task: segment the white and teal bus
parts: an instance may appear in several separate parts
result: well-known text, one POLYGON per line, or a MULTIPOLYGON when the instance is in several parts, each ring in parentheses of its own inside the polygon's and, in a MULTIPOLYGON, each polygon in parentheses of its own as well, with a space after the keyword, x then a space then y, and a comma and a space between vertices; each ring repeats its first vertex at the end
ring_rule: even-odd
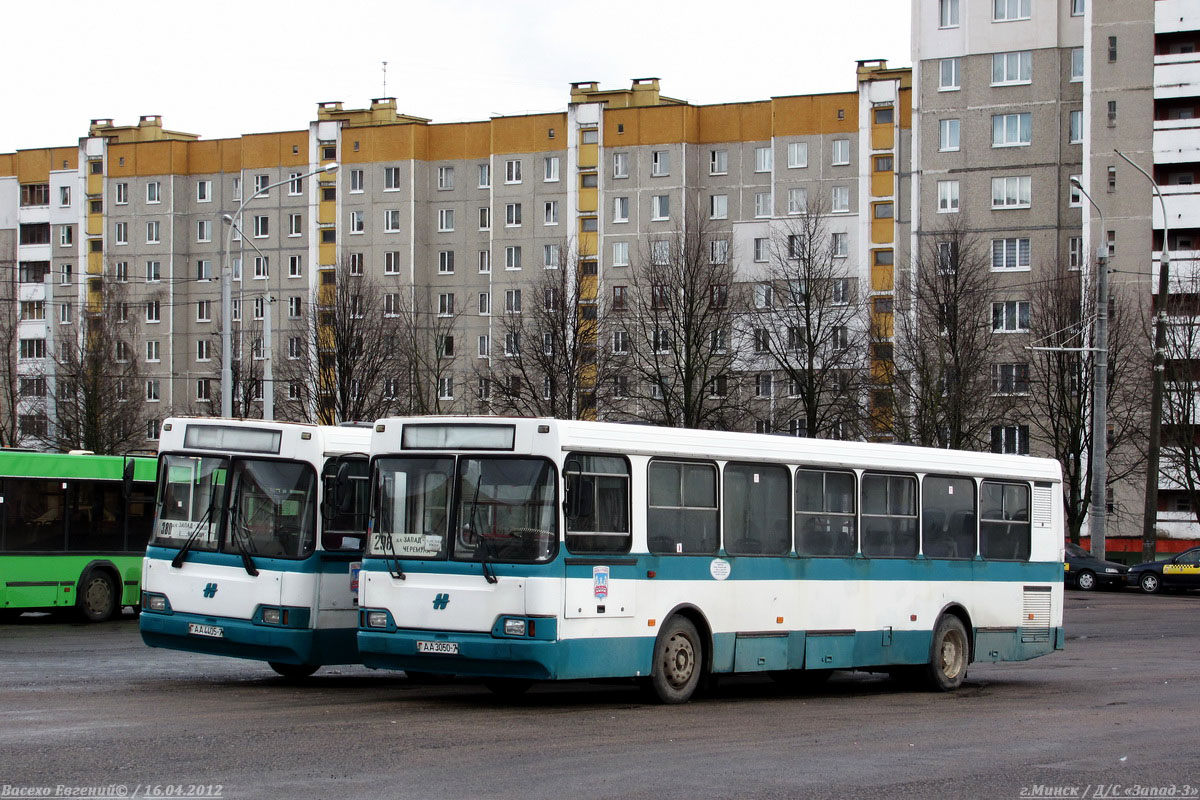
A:
POLYGON ((686 702, 705 675, 766 671, 783 680, 811 681, 839 668, 881 669, 921 677, 940 691, 959 687, 971 661, 1023 661, 1062 648, 1062 524, 1059 465, 1053 460, 887 445, 560 420, 439 417, 378 420, 371 446, 372 517, 362 574, 358 643, 363 663, 370 667, 479 677, 496 692, 520 691, 536 680, 642 678, 662 702, 686 702))
POLYGON ((163 423, 160 439, 157 501, 153 529, 142 572, 141 634, 146 645, 265 661, 284 677, 304 677, 326 664, 356 663, 357 587, 367 516, 369 427, 335 427, 265 421, 204 418, 169 418, 163 423))

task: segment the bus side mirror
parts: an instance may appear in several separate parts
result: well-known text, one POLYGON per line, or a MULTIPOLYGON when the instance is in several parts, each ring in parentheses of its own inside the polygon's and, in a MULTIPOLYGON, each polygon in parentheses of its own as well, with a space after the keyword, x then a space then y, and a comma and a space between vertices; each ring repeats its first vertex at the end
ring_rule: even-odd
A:
POLYGON ((123 467, 122 490, 124 499, 128 500, 132 494, 135 468, 135 462, 126 456, 123 467))

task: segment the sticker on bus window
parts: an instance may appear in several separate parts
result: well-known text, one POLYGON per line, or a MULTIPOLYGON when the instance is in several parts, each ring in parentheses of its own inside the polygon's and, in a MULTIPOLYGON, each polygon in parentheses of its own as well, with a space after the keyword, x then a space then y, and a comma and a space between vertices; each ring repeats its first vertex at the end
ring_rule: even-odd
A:
POLYGON ((595 566, 593 569, 593 585, 594 597, 597 599, 604 599, 608 596, 610 569, 608 566, 595 566))
POLYGON ((710 573, 715 580, 722 581, 726 579, 730 574, 731 570, 731 563, 723 559, 718 558, 711 561, 710 566, 710 573))
POLYGON ((349 564, 350 578, 350 588, 353 594, 357 595, 359 591, 359 580, 361 568, 361 562, 353 562, 349 564))

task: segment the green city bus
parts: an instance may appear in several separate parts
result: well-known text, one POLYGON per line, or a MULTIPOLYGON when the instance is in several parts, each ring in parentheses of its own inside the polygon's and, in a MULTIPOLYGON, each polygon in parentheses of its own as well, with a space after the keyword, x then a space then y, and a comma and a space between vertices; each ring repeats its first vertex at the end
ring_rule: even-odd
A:
POLYGON ((14 617, 25 611, 74 610, 85 621, 103 621, 120 614, 121 608, 140 604, 141 567, 153 519, 156 463, 155 458, 46 453, 0 450, 0 616, 14 617))

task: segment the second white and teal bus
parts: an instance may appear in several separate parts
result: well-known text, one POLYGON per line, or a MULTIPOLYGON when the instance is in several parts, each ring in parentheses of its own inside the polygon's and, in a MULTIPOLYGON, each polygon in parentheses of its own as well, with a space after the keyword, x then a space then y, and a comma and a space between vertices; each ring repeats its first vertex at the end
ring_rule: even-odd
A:
POLYGON ((161 430, 156 513, 142 572, 141 637, 151 646, 261 660, 286 677, 303 677, 328 664, 356 663, 357 585, 367 517, 367 455, 371 428, 322 426, 254 420, 172 418, 165 421, 161 430))
POLYGON ((948 691, 961 685, 971 661, 1020 661, 1062 648, 1062 524, 1059 465, 1053 460, 889 445, 558 420, 448 417, 379 420, 372 441, 372 519, 362 571, 358 644, 363 664, 378 668, 477 677, 495 691, 519 691, 540 680, 638 678, 663 702, 684 702, 710 674, 766 672, 782 680, 813 681, 837 669, 885 669, 948 691))

